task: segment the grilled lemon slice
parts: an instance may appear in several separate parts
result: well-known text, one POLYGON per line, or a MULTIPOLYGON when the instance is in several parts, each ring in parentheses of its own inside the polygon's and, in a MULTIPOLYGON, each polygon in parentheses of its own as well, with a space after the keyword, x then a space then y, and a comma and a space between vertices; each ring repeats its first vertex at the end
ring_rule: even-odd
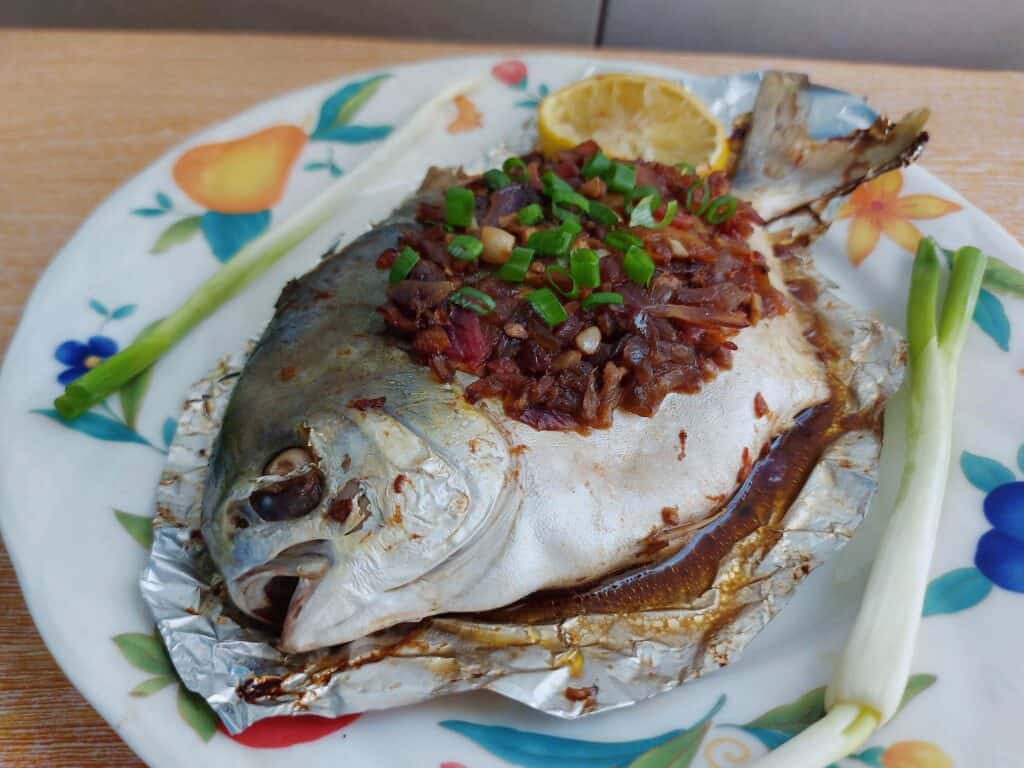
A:
POLYGON ((605 74, 578 81, 548 95, 538 106, 538 129, 541 150, 546 154, 554 154, 590 139, 595 140, 608 155, 620 158, 638 158, 670 164, 685 162, 700 168, 722 169, 728 161, 728 143, 725 129, 696 96, 679 83, 661 78, 635 74, 605 74))

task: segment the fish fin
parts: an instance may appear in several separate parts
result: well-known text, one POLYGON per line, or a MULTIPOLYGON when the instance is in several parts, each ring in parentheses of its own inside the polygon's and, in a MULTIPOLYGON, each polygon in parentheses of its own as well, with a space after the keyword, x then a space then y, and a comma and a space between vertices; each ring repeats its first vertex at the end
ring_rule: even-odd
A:
POLYGON ((860 184, 892 169, 909 164, 919 156, 929 136, 922 130, 929 115, 927 108, 912 111, 895 123, 880 115, 869 128, 857 130, 846 136, 817 140, 810 137, 808 128, 809 102, 803 95, 812 87, 806 75, 773 71, 766 73, 757 96, 733 180, 733 191, 752 203, 767 223, 809 208, 819 219, 827 217, 830 201, 850 192, 860 184))

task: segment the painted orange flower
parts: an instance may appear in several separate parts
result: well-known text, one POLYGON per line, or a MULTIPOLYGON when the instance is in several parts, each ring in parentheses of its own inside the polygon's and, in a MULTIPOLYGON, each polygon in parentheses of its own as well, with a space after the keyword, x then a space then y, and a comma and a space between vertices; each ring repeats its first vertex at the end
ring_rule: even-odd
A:
POLYGON ((900 196, 903 184, 902 171, 894 170, 859 186, 841 206, 837 213, 837 219, 851 219, 847 242, 847 256, 852 265, 858 266, 875 248, 883 232, 904 249, 914 252, 922 235, 920 231, 910 220, 933 219, 961 210, 961 205, 928 194, 915 194, 900 196))
POLYGON ((901 741, 893 744, 887 748, 881 757, 882 768, 953 768, 953 763, 950 757, 939 747, 931 742, 923 741, 901 741))
POLYGON ((446 130, 450 133, 460 133, 475 130, 482 126, 482 114, 471 100, 463 95, 455 96, 454 102, 457 112, 456 116, 448 125, 446 130))

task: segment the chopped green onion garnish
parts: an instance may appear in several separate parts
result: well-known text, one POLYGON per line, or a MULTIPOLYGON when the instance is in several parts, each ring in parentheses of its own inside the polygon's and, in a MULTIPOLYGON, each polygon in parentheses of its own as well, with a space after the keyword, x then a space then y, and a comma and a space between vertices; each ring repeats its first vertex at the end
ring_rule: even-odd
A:
POLYGON ((584 178, 589 179, 605 174, 611 169, 612 163, 608 157, 604 155, 602 151, 599 150, 587 160, 582 167, 582 174, 584 178))
POLYGON ((662 229, 672 222, 678 209, 678 202, 671 199, 666 206, 665 214, 660 222, 655 219, 653 214, 657 207, 657 203, 652 195, 642 199, 633 210, 630 216, 630 226, 639 226, 654 229, 662 229))
POLYGON ((707 209, 710 203, 710 190, 709 183, 706 178, 701 178, 689 187, 686 194, 686 209, 697 216, 702 216, 707 209), (695 198, 695 192, 698 188, 702 190, 699 200, 695 198))
POLYGON ((733 216, 737 210, 738 202, 736 198, 730 195, 723 195, 712 200, 707 209, 705 215, 706 220, 713 225, 721 223, 727 220, 733 216))
POLYGON ((576 193, 571 185, 551 170, 547 170, 541 175, 542 190, 546 195, 551 196, 559 192, 576 193))
POLYGON ((631 165, 620 163, 613 163, 611 167, 602 177, 606 182, 611 191, 623 194, 627 192, 635 186, 635 179, 636 175, 635 168, 631 165))
POLYGON ((623 267, 630 280, 644 288, 648 285, 655 271, 655 265, 650 255, 644 250, 637 246, 631 246, 623 259, 623 267))
POLYGON ((586 311, 592 310, 599 306, 608 305, 620 305, 624 304, 624 300, 620 293, 614 292, 596 292, 583 299, 581 303, 582 309, 586 311))
POLYGON ((517 211, 516 216, 519 223, 527 226, 536 224, 540 222, 544 219, 544 214, 543 210, 539 204, 530 204, 517 211))
POLYGON ((531 234, 526 244, 527 247, 543 255, 551 255, 555 256, 566 253, 574 238, 574 234, 563 229, 557 230, 541 230, 531 234))
POLYGON ((445 219, 447 224, 456 227, 466 227, 471 226, 474 220, 475 208, 475 197, 471 190, 461 187, 452 187, 445 192, 445 219))
POLYGON ((635 246, 639 247, 643 245, 643 241, 639 238, 632 234, 624 231, 612 231, 607 234, 605 241, 608 246, 619 251, 626 252, 630 247, 635 246))
POLYGON ((685 174, 690 175, 696 175, 696 169, 691 163, 682 162, 675 165, 674 167, 679 170, 685 174))
POLYGON ((652 210, 656 210, 661 204, 661 196, 658 190, 652 186, 641 186, 633 189, 626 193, 626 202, 625 209, 627 214, 632 211, 634 201, 648 197, 652 197, 653 201, 652 210))
POLYGON ((401 281, 405 279, 420 259, 419 254, 409 246, 405 246, 401 250, 393 263, 389 273, 389 283, 393 284, 401 281))
POLYGON ((517 247, 512 250, 506 263, 501 266, 497 273, 498 278, 507 282, 520 283, 524 281, 532 261, 535 252, 529 248, 517 247))
POLYGON ((447 246, 448 253, 455 259, 466 261, 474 261, 479 257, 483 250, 483 243, 478 239, 469 235, 456 235, 447 246))
POLYGON ((600 283, 599 257, 592 249, 574 249, 570 254, 570 273, 579 286, 587 288, 596 288, 600 283))
POLYGON ((466 286, 463 286, 448 296, 450 302, 457 305, 470 310, 480 315, 486 315, 495 309, 496 305, 494 299, 485 293, 477 289, 466 286))
POLYGON ((606 226, 613 226, 621 221, 621 217, 611 208, 596 201, 590 201, 588 215, 597 222, 606 226))
POLYGON ((579 294, 579 287, 575 278, 571 272, 564 267, 558 264, 552 264, 547 266, 545 270, 548 282, 552 287, 565 297, 572 299, 578 298, 579 294), (564 278, 570 285, 568 290, 564 289, 559 283, 555 276, 564 278))
POLYGON ((582 231, 582 226, 579 221, 578 217, 572 214, 556 208, 552 211, 560 218, 562 222, 560 230, 569 234, 574 238, 582 231))
POLYGON ((576 206, 586 213, 589 209, 590 202, 587 198, 571 189, 558 189, 552 191, 551 196, 553 205, 566 204, 576 206))
POLYGON ((527 167, 523 160, 515 155, 506 159, 502 166, 502 170, 511 177, 521 178, 526 176, 527 167))
POLYGON ((566 321, 568 316, 564 308, 552 291, 547 288, 541 288, 526 295, 526 299, 549 327, 554 327, 566 321))
POLYGON ((511 185, 512 181, 508 175, 502 171, 495 169, 491 169, 484 173, 483 178, 489 189, 493 191, 498 190, 511 185))

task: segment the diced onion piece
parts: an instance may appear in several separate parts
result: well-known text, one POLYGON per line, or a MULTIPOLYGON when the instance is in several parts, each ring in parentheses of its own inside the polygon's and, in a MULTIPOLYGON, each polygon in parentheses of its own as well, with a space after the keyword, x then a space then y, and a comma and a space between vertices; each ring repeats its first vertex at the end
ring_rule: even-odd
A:
POLYGON ((578 333, 574 340, 576 347, 584 354, 589 355, 596 352, 602 340, 602 335, 600 329, 596 326, 591 326, 578 333))
POLYGON ((514 235, 497 227, 486 226, 481 229, 480 236, 483 248, 480 257, 484 262, 496 265, 503 265, 508 259, 509 255, 516 244, 516 239, 514 235))

